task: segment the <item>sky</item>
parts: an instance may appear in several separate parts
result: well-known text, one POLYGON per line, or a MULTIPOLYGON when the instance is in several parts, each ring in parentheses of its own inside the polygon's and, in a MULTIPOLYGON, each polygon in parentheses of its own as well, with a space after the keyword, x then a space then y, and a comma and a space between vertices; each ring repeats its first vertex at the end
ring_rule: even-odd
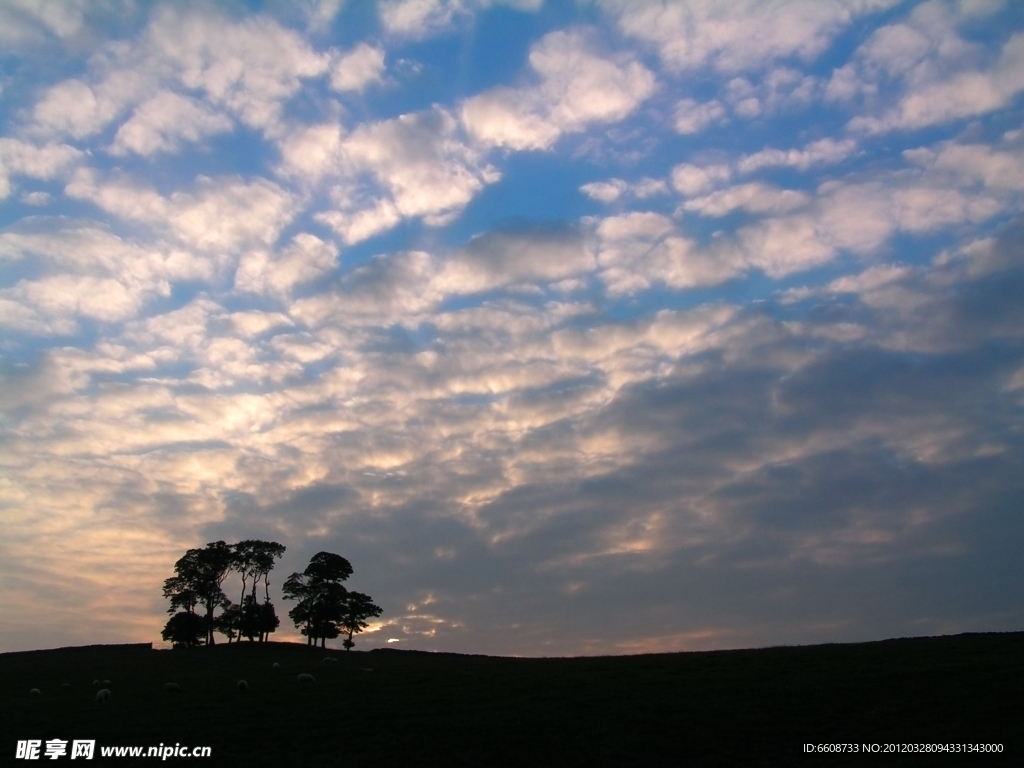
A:
POLYGON ((1024 4, 991 0, 736 0, 729 2, 428 0, 166 3, 125 0, 0 0, 0 651, 99 643, 159 641, 168 606, 160 590, 184 551, 216 540, 275 539, 288 549, 269 579, 282 624, 274 639, 298 639, 279 586, 322 549, 353 563, 349 587, 371 595, 384 612, 356 645, 521 656, 563 656, 741 648, 1024 629, 1024 4))

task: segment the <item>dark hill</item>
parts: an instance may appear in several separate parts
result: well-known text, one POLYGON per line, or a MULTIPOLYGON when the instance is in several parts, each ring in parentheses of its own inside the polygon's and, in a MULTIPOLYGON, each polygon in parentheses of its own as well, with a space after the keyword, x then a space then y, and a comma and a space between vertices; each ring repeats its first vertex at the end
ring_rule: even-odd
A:
MULTIPOLYGON (((390 766, 871 765, 991 765, 1018 762, 1024 742, 1024 633, 991 633, 834 645, 634 656, 528 659, 387 650, 344 653, 285 643, 221 645, 184 651, 155 651, 145 646, 93 646, 0 655, 0 723, 2 764, 31 764, 13 760, 18 739, 95 739, 98 764, 100 746, 210 745, 213 757, 198 764, 214 766, 390 766), (1002 745, 1002 754, 862 754, 865 745, 1002 745), (807 755, 806 744, 853 744, 854 755, 807 755), (95 705, 93 679, 110 679, 110 704, 95 705), (316 676, 315 685, 300 685, 295 677, 304 671, 316 676), (166 682, 179 683, 181 693, 164 692, 166 682), (248 693, 235 690, 238 679, 248 680, 248 693), (322 663, 326 654, 340 659, 335 665, 322 663), (27 695, 33 686, 43 693, 37 700, 27 695)), ((122 758, 106 761, 119 766, 151 765, 160 760, 122 758)))

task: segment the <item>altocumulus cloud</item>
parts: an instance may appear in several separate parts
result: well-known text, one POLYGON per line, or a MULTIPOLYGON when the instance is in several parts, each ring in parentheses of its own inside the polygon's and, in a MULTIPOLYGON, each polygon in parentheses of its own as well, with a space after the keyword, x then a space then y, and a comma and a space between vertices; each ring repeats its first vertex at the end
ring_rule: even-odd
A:
POLYGON ((370 15, 333 1, 257 13, 198 4, 113 5, 18 3, 0 7, 4 66, 0 136, 0 595, 0 650, 155 638, 165 618, 159 588, 184 550, 215 539, 272 538, 289 545, 275 585, 319 550, 339 551, 355 565, 354 584, 385 608, 361 644, 529 655, 612 653, 874 639, 908 634, 1021 629, 1024 437, 1023 14, 1015 2, 601 2, 569 14, 542 2, 380 2, 370 15))

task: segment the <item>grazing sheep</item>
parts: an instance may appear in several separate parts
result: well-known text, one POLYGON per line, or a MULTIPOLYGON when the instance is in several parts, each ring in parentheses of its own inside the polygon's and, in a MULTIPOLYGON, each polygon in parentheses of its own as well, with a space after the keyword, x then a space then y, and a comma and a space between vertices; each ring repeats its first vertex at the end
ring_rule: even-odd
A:
POLYGON ((109 703, 112 694, 109 689, 105 688, 97 691, 94 701, 98 704, 104 704, 109 703))
POLYGON ((103 680, 102 683, 104 686, 108 686, 112 683, 111 682, 108 678, 107 680, 103 680))
POLYGON ((297 679, 299 683, 315 683, 315 678, 311 674, 303 673, 298 675, 297 679))
POLYGON ((248 685, 247 681, 243 680, 239 680, 237 684, 237 690, 243 693, 248 691, 248 685))
POLYGON ((334 657, 326 657, 323 659, 323 663, 337 663, 338 659, 334 657))
POLYGON ((168 692, 181 692, 182 690, 178 683, 164 683, 164 690, 168 692))
POLYGON ((30 698, 37 698, 41 697, 41 691, 37 688, 32 688, 29 692, 30 698))
POLYGON ((280 668, 280 664, 276 662, 275 661, 272 665, 272 670, 279 670, 280 668))

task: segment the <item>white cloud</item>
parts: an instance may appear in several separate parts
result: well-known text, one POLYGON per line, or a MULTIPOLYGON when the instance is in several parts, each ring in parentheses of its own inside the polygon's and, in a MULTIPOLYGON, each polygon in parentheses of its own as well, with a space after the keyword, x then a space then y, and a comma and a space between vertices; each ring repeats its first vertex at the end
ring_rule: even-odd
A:
POLYGON ((813 217, 808 215, 794 215, 768 219, 740 230, 737 235, 745 250, 748 264, 761 270, 771 278, 776 279, 826 263, 835 256, 835 250, 819 236, 817 223, 813 217))
POLYGON ((351 50, 338 58, 331 67, 331 87, 337 91, 361 91, 372 84, 382 82, 383 78, 385 54, 383 48, 371 46, 365 43, 360 43, 351 50))
POLYGON ((665 180, 646 177, 631 185, 630 191, 636 198, 643 199, 669 193, 669 188, 665 180))
POLYGON ((493 5, 505 5, 521 11, 536 11, 542 6, 544 0, 380 0, 377 5, 382 24, 390 34, 413 38, 422 38, 443 32, 449 28, 456 17, 470 14, 478 8, 486 8, 493 5))
POLYGON ((875 114, 860 115, 850 120, 849 130, 875 135, 893 130, 912 130, 987 113, 1005 106, 1024 89, 1024 33, 1015 33, 1000 47, 972 42, 958 32, 959 28, 990 15, 1000 7, 994 3, 949 3, 933 0, 915 7, 905 21, 878 29, 858 50, 852 62, 834 72, 825 94, 835 101, 849 101, 865 97, 875 114), (895 101, 888 93, 896 93, 895 101))
POLYGON ((672 186, 685 197, 691 197, 702 193, 730 180, 732 172, 728 165, 720 164, 713 164, 702 166, 698 166, 691 164, 679 164, 672 169, 672 186))
POLYGON ((703 103, 699 103, 692 99, 687 98, 680 101, 677 105, 675 115, 675 127, 678 133, 685 135, 697 134, 710 125, 724 122, 726 117, 726 111, 721 102, 715 99, 703 103))
POLYGON ((9 228, 0 235, 0 259, 31 263, 35 275, 20 281, 1 295, 8 303, 7 308, 26 330, 35 333, 73 333, 77 317, 88 317, 106 322, 126 320, 136 315, 151 298, 170 295, 172 283, 185 280, 211 280, 214 276, 216 260, 164 244, 145 245, 116 236, 107 228, 94 222, 56 217, 34 217, 9 228), (26 318, 36 318, 30 324, 26 318))
POLYGON ((285 297, 297 286, 327 274, 337 266, 337 251, 333 246, 308 233, 301 233, 293 237, 289 245, 276 254, 263 250, 250 251, 242 256, 235 277, 235 290, 285 297))
POLYGON ((832 281, 826 286, 825 290, 835 293, 852 293, 859 294, 872 292, 906 278, 911 272, 911 268, 889 264, 873 265, 857 275, 845 275, 832 281))
POLYGON ((578 130, 592 122, 613 122, 623 119, 653 92, 655 82, 652 74, 640 62, 624 61, 618 64, 590 54, 583 34, 555 32, 546 36, 531 49, 529 56, 530 66, 544 79, 541 88, 547 104, 549 118, 563 130, 578 130))
POLYGON ((443 294, 463 294, 490 290, 516 283, 553 283, 592 271, 595 265, 594 258, 579 233, 569 230, 524 229, 492 232, 474 238, 460 251, 444 260, 432 285, 443 294))
POLYGON ((429 224, 441 224, 457 213, 487 184, 496 182, 500 176, 493 167, 484 163, 481 154, 461 141, 456 120, 443 109, 437 107, 428 111, 404 115, 394 119, 359 127, 341 142, 343 176, 332 192, 336 210, 317 214, 317 219, 331 226, 348 243, 358 242, 392 226, 403 218, 421 217, 429 224), (361 183, 360 175, 369 176, 371 183, 361 183))
POLYGON ((403 219, 391 200, 383 199, 373 202, 367 207, 359 208, 352 204, 348 196, 335 196, 340 210, 331 210, 317 213, 314 218, 318 221, 332 228, 346 244, 356 244, 392 228, 403 219))
POLYGON ((659 282, 675 290, 717 284, 743 271, 744 266, 741 252, 727 241, 719 241, 705 248, 680 234, 672 220, 660 214, 648 212, 634 212, 602 219, 595 228, 598 250, 599 276, 612 296, 634 294, 659 282))
POLYGON ((415 326, 424 318, 424 313, 437 306, 444 296, 430 285, 436 273, 436 265, 430 254, 420 251, 373 257, 375 258, 346 274, 335 291, 315 295, 295 301, 290 308, 290 316, 313 328, 340 323, 346 326, 365 325, 385 327, 398 321, 415 326))
POLYGON ((307 29, 312 32, 323 32, 328 28, 345 4, 345 0, 310 0, 304 4, 307 17, 307 29))
POLYGON ((165 198, 152 189, 124 177, 103 178, 91 169, 79 169, 64 190, 70 197, 87 200, 122 219, 147 223, 157 230, 166 232, 185 244, 205 250, 219 251, 221 258, 248 244, 269 244, 275 241, 280 231, 295 214, 296 202, 292 195, 271 182, 259 177, 247 182, 238 177, 218 178, 198 177, 195 192, 175 192, 165 198))
POLYGON ((289 327, 293 325, 288 317, 280 313, 272 313, 256 311, 231 312, 230 320, 236 331, 245 338, 252 339, 262 335, 268 331, 284 327, 289 327))
POLYGON ((777 67, 770 70, 760 78, 756 85, 744 77, 735 77, 726 84, 724 97, 738 116, 748 119, 771 115, 781 110, 807 106, 814 100, 819 84, 816 79, 791 68, 777 67))
POLYGON ((589 124, 621 121, 654 92, 655 78, 641 63, 631 60, 611 61, 591 53, 585 37, 581 32, 559 32, 551 32, 533 46, 529 55, 530 66, 542 80, 538 86, 515 89, 499 87, 469 99, 462 106, 461 117, 469 134, 484 145, 504 147, 515 150, 548 149, 564 133, 584 130, 589 124))
POLYGON ((287 175, 300 177, 310 182, 315 182, 325 175, 337 172, 341 158, 342 127, 337 123, 326 123, 318 125, 304 126, 293 129, 282 138, 279 144, 282 160, 281 172, 287 175))
POLYGON ((620 179, 611 179, 605 182, 594 182, 583 185, 579 187, 580 191, 595 200, 606 203, 610 203, 616 200, 625 192, 628 187, 627 183, 620 179))
POLYGON ((50 143, 40 146, 13 138, 0 138, 0 200, 8 197, 12 191, 10 176, 27 176, 33 178, 46 180, 55 178, 79 162, 84 155, 80 150, 65 144, 50 143))
POLYGON ((58 217, 38 216, 23 220, 0 234, 0 257, 15 261, 28 260, 45 274, 52 272, 119 278, 128 283, 150 290, 166 291, 165 279, 181 277, 196 277, 195 273, 171 253, 140 245, 116 236, 106 227, 95 222, 58 217))
POLYGON ((760 69, 775 60, 794 57, 810 62, 824 51, 834 38, 857 17, 893 6, 899 0, 798 0, 783 3, 760 0, 741 0, 729 3, 708 2, 680 3, 670 1, 637 3, 626 0, 611 0, 603 6, 617 17, 620 29, 626 34, 655 45, 666 68, 678 72, 709 66, 725 74, 760 69))
POLYGON ((142 72, 127 70, 111 72, 98 83, 92 85, 77 79, 68 80, 47 89, 40 100, 32 107, 33 133, 49 137, 66 135, 76 139, 84 139, 99 132, 128 108, 153 90, 151 79, 142 72))
POLYGON ((615 178, 602 182, 593 182, 580 186, 580 191, 595 200, 606 203, 611 203, 626 195, 640 199, 645 199, 670 192, 665 180, 646 177, 632 183, 628 183, 620 179, 615 178))
POLYGON ((272 348, 286 358, 294 360, 303 365, 321 361, 329 357, 337 351, 336 347, 316 341, 312 334, 302 333, 304 334, 277 334, 271 339, 270 344, 272 348))
POLYGON ((83 28, 85 14, 89 7, 87 0, 10 0, 0 6, 0 42, 9 52, 48 42, 50 36, 65 40, 73 37, 83 28))
POLYGON ((209 102, 229 110, 249 127, 275 131, 281 116, 282 104, 300 90, 302 80, 326 74, 330 65, 330 56, 315 51, 296 33, 281 26, 269 18, 259 16, 235 22, 214 13, 187 13, 174 8, 165 7, 158 11, 148 30, 141 52, 154 57, 162 64, 172 68, 180 84, 189 89, 201 90, 209 102))
POLYGON ((414 38, 423 37, 446 28, 451 22, 454 15, 463 8, 463 3, 447 0, 385 0, 377 5, 384 26, 390 33, 414 38))
POLYGON ((139 295, 131 291, 118 280, 85 276, 57 275, 39 280, 21 282, 8 294, 34 307, 42 314, 53 316, 82 316, 106 322, 114 322, 133 317, 140 305, 139 295))
POLYGON ((284 103, 299 91, 303 80, 327 74, 332 56, 313 50, 297 33, 262 15, 235 22, 214 11, 192 12, 171 6, 158 7, 140 40, 103 48, 91 57, 86 77, 67 80, 49 88, 31 110, 31 132, 48 137, 67 135, 77 139, 92 137, 133 106, 150 99, 164 86, 200 92, 207 105, 170 100, 165 97, 143 109, 116 145, 119 150, 161 146, 175 137, 188 138, 193 131, 199 135, 224 129, 224 123, 208 107, 229 111, 246 125, 272 134, 278 131, 284 103), (189 118, 199 117, 202 125, 189 127, 189 118))
POLYGON ((964 222, 978 223, 992 217, 1002 208, 999 203, 987 197, 969 197, 954 189, 937 189, 930 186, 911 186, 895 190, 891 196, 894 218, 902 230, 914 233, 928 232, 943 227, 964 222))
POLYGON ((889 180, 889 185, 879 181, 856 183, 828 182, 819 189, 821 230, 826 240, 839 247, 862 253, 874 252, 896 231, 916 233, 931 232, 942 228, 968 222, 977 223, 993 217, 1004 207, 988 195, 966 194, 954 188, 934 183, 937 179, 922 177, 889 180))
POLYGON ((814 165, 826 165, 839 163, 850 155, 856 148, 856 142, 850 139, 839 141, 828 138, 808 143, 802 150, 795 149, 783 150, 768 148, 741 158, 736 164, 737 171, 744 174, 753 172, 762 168, 783 166, 796 168, 803 171, 814 165))
POLYGON ((889 191, 884 183, 871 181, 857 184, 837 182, 827 182, 819 187, 820 202, 817 213, 822 231, 828 243, 836 247, 862 254, 872 253, 882 246, 897 228, 893 217, 889 191))
POLYGON ((196 142, 209 135, 231 131, 234 125, 229 118, 216 112, 206 105, 196 100, 170 91, 164 90, 135 109, 131 118, 122 125, 117 132, 110 150, 113 155, 124 155, 130 152, 145 156, 160 152, 173 152, 179 148, 181 140, 196 142))
POLYGON ((793 190, 784 190, 768 185, 757 183, 749 183, 723 189, 706 196, 687 201, 683 206, 685 210, 697 212, 705 216, 723 216, 735 210, 740 209, 755 213, 783 213, 805 206, 811 200, 807 194, 793 190))
POLYGON ((553 145, 561 135, 559 128, 545 116, 537 94, 532 91, 517 90, 505 87, 498 87, 467 100, 462 106, 461 119, 470 135, 485 145, 505 147, 514 150, 545 149, 553 145))
POLYGON ((979 182, 987 189, 997 191, 1024 191, 1024 158, 1019 151, 1002 151, 983 144, 950 144, 942 145, 939 150, 925 149, 906 150, 903 154, 912 162, 935 171, 950 173, 964 185, 979 182))
POLYGON ((178 309, 131 323, 124 334, 124 340, 129 343, 150 348, 169 346, 175 350, 175 359, 193 354, 204 346, 208 335, 207 328, 211 318, 218 318, 225 314, 222 306, 204 296, 192 301, 178 309))
POLYGON ((24 204, 35 206, 44 206, 49 204, 53 197, 48 193, 40 191, 31 192, 25 193, 19 198, 24 204))

